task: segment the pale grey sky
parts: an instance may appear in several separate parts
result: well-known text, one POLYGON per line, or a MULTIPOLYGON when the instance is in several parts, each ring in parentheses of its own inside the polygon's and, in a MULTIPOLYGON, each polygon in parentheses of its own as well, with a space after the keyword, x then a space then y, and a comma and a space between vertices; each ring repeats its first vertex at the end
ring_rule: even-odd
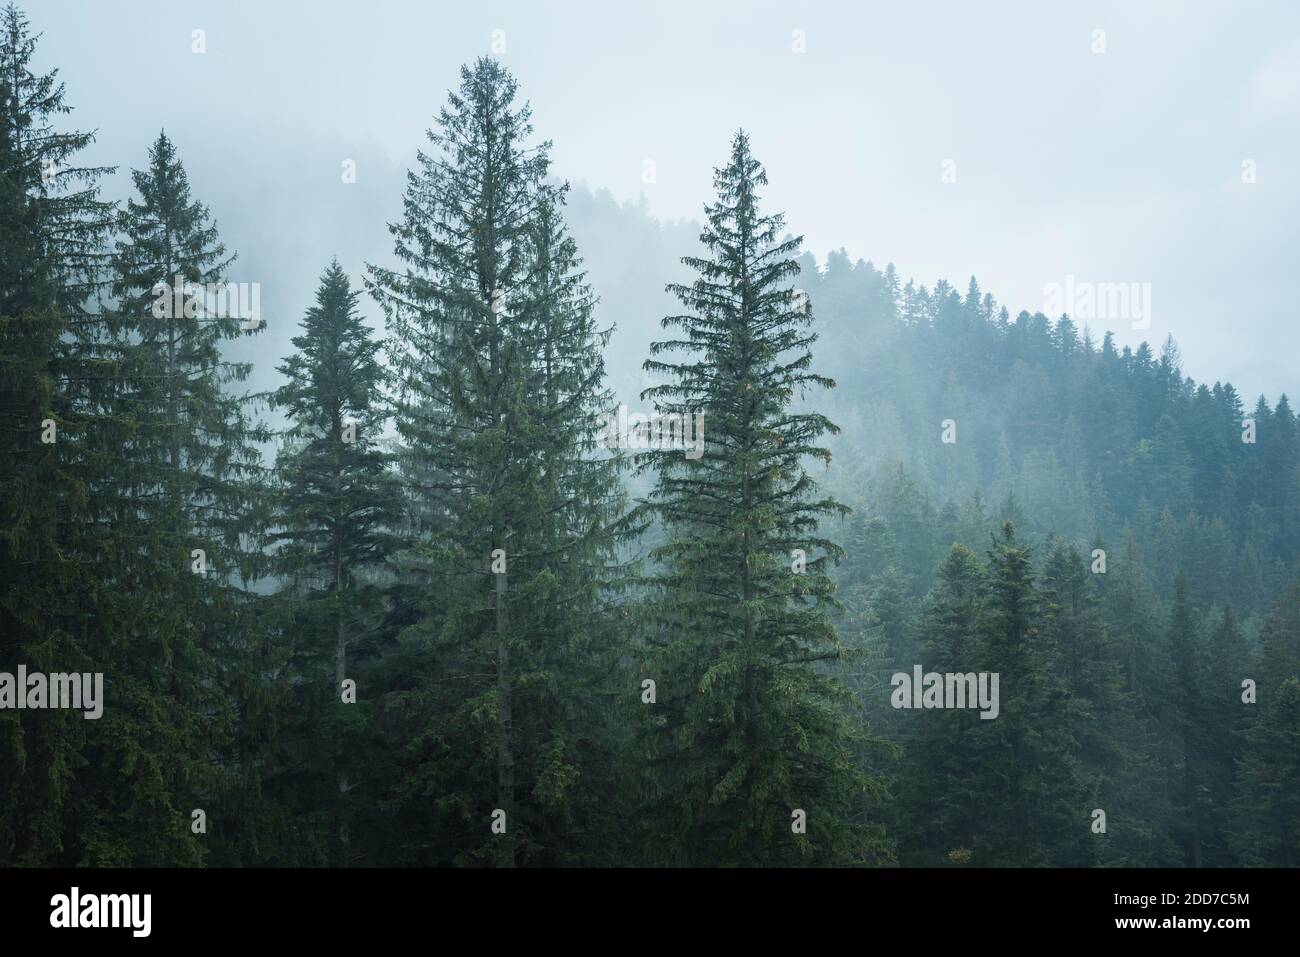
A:
MULTIPOLYGON (((69 123, 100 129, 94 160, 138 168, 160 126, 176 141, 197 195, 212 206, 228 244, 242 253, 237 280, 283 283, 263 297, 299 315, 326 260, 336 251, 355 274, 362 259, 383 260, 391 245, 383 224, 398 215, 401 177, 462 65, 504 38, 503 59, 534 106, 536 131, 554 142, 555 173, 630 200, 644 193, 650 212, 662 218, 697 217, 736 126, 746 127, 772 181, 766 197, 819 257, 837 247, 930 285, 943 276, 963 290, 970 273, 1012 312, 1044 309, 1044 285, 1076 280, 1151 283, 1152 324, 1145 332, 1110 322, 1122 344, 1177 338, 1187 372, 1200 380, 1230 379, 1248 396, 1300 391, 1300 336, 1291 288, 1300 242, 1300 7, 1292 2, 1022 2, 758 3, 664 0, 643 4, 604 2, 181 2, 153 0, 29 0, 21 5, 43 33, 37 68, 59 67, 75 112, 69 123), (340 162, 357 159, 358 183, 340 184, 340 162), (941 163, 955 161, 956 183, 941 182, 941 163), (191 52, 195 29, 205 30, 206 54, 191 52), (1244 160, 1254 160, 1258 181, 1242 183, 1244 160), (655 183, 642 182, 646 159, 655 162, 655 183), (1095 30, 1105 30, 1105 53, 1094 53, 1095 30), (807 52, 793 51, 795 30, 803 31, 807 52)), ((108 183, 109 195, 126 195, 125 178, 108 183)))

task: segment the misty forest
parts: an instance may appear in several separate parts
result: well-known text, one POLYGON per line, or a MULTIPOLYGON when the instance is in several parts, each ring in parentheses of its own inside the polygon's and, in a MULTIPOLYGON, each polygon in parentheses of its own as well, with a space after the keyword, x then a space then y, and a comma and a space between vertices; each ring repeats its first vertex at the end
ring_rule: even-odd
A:
POLYGON ((973 278, 924 286, 842 251, 818 261, 765 195, 767 177, 745 131, 719 120, 713 195, 701 195, 699 223, 667 223, 553 176, 546 129, 533 130, 526 88, 495 58, 442 69, 451 92, 430 91, 428 141, 412 144, 405 190, 350 229, 386 233, 390 256, 375 262, 320 261, 318 287, 296 290, 291 349, 257 347, 267 325, 229 307, 228 283, 272 275, 225 245, 201 183, 165 131, 128 158, 130 194, 108 196, 66 91, 23 12, 10 5, 0 17, 0 667, 0 866, 919 866, 942 867, 1294 866, 1300 864, 1300 424, 1285 395, 1251 397, 1185 376, 1175 339, 1118 348, 1112 330, 999 302, 973 278), (103 674, 102 714, 51 706, 16 674, 103 674), (649 271, 663 298, 630 303, 621 276, 649 271))

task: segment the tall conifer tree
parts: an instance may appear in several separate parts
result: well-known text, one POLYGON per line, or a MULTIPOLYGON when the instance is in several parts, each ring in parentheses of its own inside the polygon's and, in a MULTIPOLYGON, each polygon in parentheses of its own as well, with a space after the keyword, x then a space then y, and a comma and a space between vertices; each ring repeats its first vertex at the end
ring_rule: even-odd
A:
POLYGON ((357 785, 352 767, 367 750, 359 734, 366 722, 350 713, 370 708, 365 696, 345 695, 344 681, 358 679, 352 667, 361 645, 372 648, 381 610, 377 572, 395 546, 392 530, 400 523, 400 493, 379 443, 385 418, 384 374, 377 357, 381 346, 356 310, 359 297, 336 259, 324 272, 315 299, 292 342, 297 351, 279 366, 287 381, 272 397, 289 419, 277 460, 278 474, 275 570, 283 578, 292 634, 291 689, 294 720, 281 722, 294 730, 291 765, 305 769, 292 774, 282 801, 303 806, 309 813, 325 806, 336 820, 329 839, 337 845, 329 860, 347 862, 352 800, 347 794, 357 785))
POLYGON ((821 666, 842 656, 831 613, 836 606, 827 567, 843 550, 819 534, 819 524, 848 510, 830 498, 819 496, 805 463, 830 459, 819 439, 836 428, 821 414, 794 408, 802 393, 834 384, 811 371, 811 317, 806 298, 793 289, 800 239, 783 237, 783 217, 759 212, 759 190, 768 182, 742 131, 733 140, 730 161, 715 172, 716 202, 706 207, 707 223, 700 237, 707 255, 682 260, 699 274, 693 285, 669 285, 688 311, 662 321, 677 337, 654 343, 644 369, 667 382, 645 391, 662 415, 703 417, 704 451, 697 459, 670 447, 647 452, 641 466, 656 469, 656 484, 641 512, 664 522, 670 539, 650 555, 659 565, 651 584, 652 658, 647 677, 657 681, 652 757, 653 851, 659 860, 675 863, 859 863, 887 858, 890 853, 879 828, 870 823, 870 799, 883 785, 859 772, 850 743, 861 736, 848 715, 847 693, 821 666))
POLYGON ((1054 668, 1061 655, 1053 631, 1041 627, 1041 597, 1035 588, 1029 547, 1018 540, 1012 524, 1005 522, 989 553, 987 592, 980 621, 983 668, 999 674, 999 717, 974 727, 971 744, 981 755, 979 806, 984 825, 973 856, 976 864, 1002 866, 1084 865, 1092 863, 1099 849, 1090 841, 1091 806, 1078 772, 1078 746, 1071 733, 1071 713, 1074 706, 1067 684, 1054 668))
POLYGON ((154 742, 140 756, 159 785, 155 814, 171 822, 180 814, 181 834, 190 838, 189 811, 196 806, 223 823, 216 861, 230 863, 257 846, 258 753, 271 722, 264 685, 271 667, 254 597, 244 586, 264 570, 258 540, 267 525, 259 444, 271 436, 253 417, 252 398, 236 391, 252 367, 225 359, 222 343, 244 335, 254 324, 232 307, 226 271, 231 262, 206 207, 191 196, 188 178, 171 141, 161 132, 149 150, 147 169, 132 172, 137 196, 128 201, 118 224, 121 236, 112 255, 115 328, 111 344, 120 373, 110 408, 131 423, 132 435, 116 456, 108 491, 101 499, 123 543, 121 567, 141 591, 134 632, 121 650, 120 674, 130 683, 132 704, 126 715, 154 742))
MULTIPOLYGON (((81 156, 94 134, 60 129, 60 118, 71 111, 56 72, 38 73, 34 63, 39 35, 32 35, 27 19, 12 3, 0 11, 0 670, 12 674, 20 664, 36 671, 107 671, 102 630, 113 615, 99 603, 111 603, 118 591, 110 559, 105 561, 92 511, 94 488, 105 458, 121 445, 123 428, 102 410, 102 392, 113 371, 95 346, 107 334, 97 295, 103 289, 105 246, 114 208, 99 198, 99 179, 109 169, 82 165, 81 156)), ((124 840, 107 849, 97 842, 91 806, 97 789, 85 755, 88 740, 104 740, 103 727, 70 710, 6 711, 0 712, 0 865, 72 864, 130 859, 124 840)))
POLYGON ((585 828, 601 793, 581 711, 591 690, 593 636, 601 632, 601 566, 612 559, 617 490, 613 465, 592 453, 603 369, 591 298, 560 220, 563 190, 546 183, 549 143, 531 144, 530 107, 515 105, 516 82, 496 61, 485 58, 466 69, 428 138, 435 148, 408 176, 404 218, 392 227, 400 270, 372 267, 369 286, 387 316, 396 390, 395 417, 415 539, 398 592, 409 611, 401 658, 424 678, 400 680, 391 702, 415 739, 402 793, 431 835, 412 860, 535 864, 564 857, 567 833, 585 828), (433 820, 420 805, 436 793, 433 820))
MULTIPOLYGON (((985 820, 978 797, 984 757, 971 744, 972 735, 984 721, 974 709, 903 712, 914 729, 907 748, 907 773, 900 783, 900 797, 907 827, 900 841, 904 863, 926 866, 974 861, 973 850, 985 820)), ((986 670, 985 651, 977 630, 986 591, 985 572, 975 555, 964 545, 954 544, 938 571, 939 580, 926 600, 922 632, 927 637, 920 662, 928 672, 964 674, 986 670)), ((899 670, 911 680, 910 668, 902 665, 899 670)))

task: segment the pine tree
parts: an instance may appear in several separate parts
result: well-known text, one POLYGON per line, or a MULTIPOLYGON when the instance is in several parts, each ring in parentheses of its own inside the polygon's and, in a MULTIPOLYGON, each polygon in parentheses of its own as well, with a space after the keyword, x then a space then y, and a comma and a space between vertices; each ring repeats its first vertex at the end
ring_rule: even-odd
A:
POLYGON ((1186 866, 1202 867, 1202 846, 1205 834, 1211 829, 1212 808, 1208 804, 1205 786, 1205 716, 1202 703, 1205 697, 1202 681, 1203 668, 1199 632, 1195 625, 1185 577, 1181 571, 1175 576, 1173 605, 1170 614, 1168 645, 1173 651, 1173 700, 1171 736, 1175 744, 1176 779, 1175 806, 1180 824, 1176 829, 1184 849, 1186 866))
MULTIPOLYGON (((1171 800, 1169 750, 1162 735, 1169 710, 1172 667, 1162 628, 1155 619, 1158 601, 1150 587, 1132 534, 1128 534, 1123 549, 1108 553, 1106 572, 1095 576, 1102 618, 1111 655, 1122 679, 1119 702, 1124 708, 1116 715, 1109 711, 1093 720, 1104 723, 1103 732, 1124 757, 1122 766, 1102 799, 1109 823, 1103 850, 1104 865, 1174 866, 1181 861, 1181 852, 1170 836, 1174 816, 1171 800)), ((1092 666, 1108 670, 1104 660, 1092 666)), ((1081 667, 1085 680, 1089 665, 1081 667)))
POLYGON ((366 723, 351 714, 368 706, 342 702, 344 680, 356 680, 349 651, 366 644, 378 625, 380 589, 374 575, 395 546, 391 530, 400 522, 400 494, 378 444, 385 418, 382 389, 385 377, 376 355, 381 347, 357 312, 358 293, 336 259, 323 273, 314 303, 301 323, 302 333, 291 340, 296 350, 278 369, 287 381, 272 397, 289 422, 276 463, 279 476, 275 569, 282 578, 292 617, 293 657, 291 664, 296 760, 309 770, 294 775, 293 792, 280 795, 285 803, 305 803, 303 789, 310 788, 309 810, 329 809, 337 824, 332 830, 339 846, 330 858, 347 863, 353 764, 366 749, 358 734, 366 723))
POLYGON ((54 306, 68 328, 98 321, 88 300, 103 286, 104 239, 112 224, 113 206, 99 199, 99 179, 114 168, 80 166, 79 156, 94 140, 94 132, 65 132, 56 127, 57 118, 72 111, 65 101, 65 89, 55 73, 35 74, 31 64, 40 35, 31 35, 29 21, 11 2, 0 14, 0 107, 5 115, 0 137, 0 154, 4 175, 0 193, 5 227, 0 242, 0 315, 15 317, 54 306))
POLYGON ((1257 690, 1257 704, 1242 704, 1251 714, 1238 772, 1231 841, 1237 859, 1241 864, 1292 867, 1300 865, 1300 582, 1293 581, 1280 597, 1261 628, 1261 647, 1255 666, 1257 690))
POLYGON ((1091 806, 1078 771, 1078 746, 1072 737, 1070 715, 1074 706, 1068 687, 1052 667, 1061 657, 1051 632, 1042 627, 1041 597, 1034 586, 1030 549, 1018 541, 1011 523, 1005 523, 988 556, 988 588, 979 625, 985 669, 1000 674, 999 718, 980 722, 973 730, 971 746, 978 750, 983 768, 978 804, 984 825, 972 851, 975 864, 1004 866, 1083 865, 1091 863, 1097 853, 1089 829, 1091 806))
POLYGON ((1240 783, 1234 808, 1236 823, 1232 840, 1238 857, 1244 865, 1294 867, 1300 864, 1300 679, 1289 675, 1277 685, 1275 695, 1263 703, 1262 712, 1250 728, 1240 770, 1240 783))
MULTIPOLYGON (((985 773, 980 752, 970 746, 972 732, 984 721, 974 709, 941 709, 904 712, 915 730, 907 742, 907 772, 902 778, 900 796, 906 825, 900 840, 903 862, 921 867, 971 861, 983 819, 979 802, 981 777, 985 773)), ((921 632, 927 637, 918 662, 929 672, 962 674, 986 671, 978 624, 987 586, 985 572, 975 555, 964 545, 954 544, 938 571, 939 580, 927 597, 921 632)), ((899 670, 910 678, 910 668, 904 666, 899 670)))
POLYGON ((515 108, 516 82, 497 62, 485 58, 462 70, 460 89, 439 114, 433 155, 419 154, 420 169, 409 174, 404 221, 391 226, 402 271, 372 267, 368 286, 386 312, 397 391, 395 414, 417 545, 407 553, 400 600, 412 608, 395 668, 417 668, 427 680, 399 680, 390 703, 398 726, 416 736, 401 789, 404 801, 437 831, 411 860, 541 864, 574 852, 570 836, 592 828, 607 763, 596 751, 584 713, 601 656, 594 650, 611 625, 601 582, 616 545, 617 469, 594 449, 596 411, 603 406, 601 342, 592 314, 593 299, 561 221, 563 189, 546 184, 549 143, 530 145, 530 108, 515 108), (429 791, 439 794, 433 823, 422 805, 429 791), (488 831, 493 814, 504 833, 488 831), (437 585, 412 585, 414 575, 437 585))
MULTIPOLYGON (((20 663, 36 671, 106 671, 100 627, 112 614, 97 607, 97 599, 114 594, 114 582, 95 578, 101 569, 90 512, 91 484, 101 468, 101 456, 121 443, 121 428, 101 411, 95 398, 110 372, 93 347, 104 334, 104 319, 95 296, 102 289, 105 243, 114 208, 99 199, 99 178, 112 170, 80 165, 80 154, 93 141, 93 133, 61 131, 59 119, 71 111, 55 73, 39 74, 32 68, 38 39, 24 15, 10 3, 0 14, 0 669, 11 674, 20 663)), ((103 722, 87 721, 77 711, 3 711, 0 715, 0 865, 69 865, 96 859, 84 828, 86 743, 103 735, 103 722)))
POLYGON ((1146 783, 1154 776, 1156 757, 1133 694, 1128 689, 1121 650, 1102 616, 1096 583, 1105 577, 1091 572, 1077 551, 1058 539, 1052 543, 1040 584, 1043 610, 1043 629, 1058 657, 1048 665, 1063 681, 1068 692, 1070 733, 1078 748, 1079 771, 1093 808, 1101 808, 1107 815, 1106 837, 1096 839, 1101 862, 1131 866, 1141 864, 1152 851, 1153 832, 1143 822, 1151 810, 1144 793, 1146 783))
POLYGON ((1204 855, 1207 866, 1224 866, 1233 864, 1229 835, 1232 825, 1231 808, 1237 771, 1247 727, 1242 682, 1248 675, 1249 666, 1245 638, 1231 606, 1226 606, 1213 630, 1203 678, 1205 719, 1205 787, 1212 810, 1211 826, 1204 843, 1204 855))
POLYGON ((830 613, 836 604, 827 570, 842 550, 817 532, 820 521, 847 511, 831 498, 819 498, 803 460, 830 458, 817 439, 835 428, 823 415, 791 408, 796 393, 834 384, 811 371, 811 316, 805 298, 792 293, 799 239, 780 239, 784 219, 760 213, 758 191, 767 180, 742 131, 734 137, 729 164, 714 173, 717 196, 700 239, 709 255, 682 260, 699 274, 694 284, 668 286, 689 312, 664 319, 681 337, 652 344, 645 370, 668 381, 644 392, 663 416, 703 416, 706 444, 698 459, 666 447, 647 452, 640 467, 657 469, 655 486, 640 513, 664 521, 670 540, 650 554, 659 567, 650 582, 649 612, 656 623, 647 676, 657 681, 659 699, 652 712, 653 836, 655 860, 691 864, 874 861, 891 856, 879 828, 870 824, 866 804, 883 786, 857 770, 849 742, 866 743, 847 717, 844 687, 816 665, 842 656, 830 613), (806 814, 806 834, 795 829, 800 814, 806 814), (677 362, 657 357, 685 352, 677 362))
MULTIPOLYGON (((229 863, 254 850, 260 840, 258 756, 274 723, 265 684, 276 662, 264 637, 257 600, 245 586, 263 571, 257 540, 267 525, 258 443, 271 437, 253 418, 252 398, 233 391, 250 374, 250 365, 225 360, 221 343, 243 335, 250 325, 231 308, 225 272, 231 262, 204 205, 192 199, 187 176, 168 137, 161 133, 150 149, 148 168, 132 172, 137 195, 123 209, 113 258, 114 330, 105 346, 119 371, 107 408, 131 426, 130 438, 116 454, 99 501, 113 527, 114 566, 135 597, 134 625, 115 652, 127 705, 119 713, 127 727, 115 742, 147 771, 148 795, 137 794, 141 815, 179 823, 178 847, 168 853, 202 857, 202 846, 216 850, 215 861, 229 863), (223 823, 218 841, 202 842, 191 835, 189 813, 195 807, 223 823)), ((130 822, 106 820, 105 828, 120 828, 130 822)))
POLYGON ((542 190, 531 230, 532 256, 524 296, 533 319, 527 333, 534 358, 535 396, 543 400, 530 410, 541 455, 537 525, 525 568, 537 567, 537 576, 521 593, 532 614, 529 655, 534 668, 559 677, 545 692, 528 695, 519 734, 540 757, 529 775, 538 781, 533 793, 543 813, 536 816, 538 839, 549 850, 540 863, 617 863, 623 846, 622 779, 611 748, 626 721, 625 702, 638 700, 620 686, 626 668, 624 630, 612 601, 628 580, 617 549, 630 535, 620 477, 625 461, 591 425, 613 414, 613 394, 606 388, 602 349, 613 330, 597 327, 594 296, 562 214, 568 185, 542 190))

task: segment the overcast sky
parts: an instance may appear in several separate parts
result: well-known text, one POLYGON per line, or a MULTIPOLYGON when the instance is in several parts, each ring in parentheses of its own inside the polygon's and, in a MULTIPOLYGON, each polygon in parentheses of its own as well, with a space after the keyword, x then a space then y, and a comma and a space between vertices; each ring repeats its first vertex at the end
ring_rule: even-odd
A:
MULTIPOLYGON (((1290 2, 948 3, 557 2, 178 2, 174 0, 25 0, 35 30, 44 31, 37 68, 59 67, 77 127, 99 129, 93 159, 138 168, 160 126, 175 140, 195 188, 215 214, 251 281, 260 261, 306 277, 294 296, 304 303, 327 256, 375 260, 392 246, 382 224, 398 215, 400 178, 463 63, 496 48, 534 107, 536 131, 554 141, 555 172, 629 200, 644 192, 650 212, 662 218, 697 217, 736 126, 746 127, 772 181, 766 197, 819 257, 836 247, 929 284, 943 276, 963 289, 970 274, 1012 312, 1045 308, 1045 284, 1078 281, 1151 283, 1151 328, 1109 322, 1121 343, 1177 338, 1187 373, 1200 380, 1230 379, 1249 396, 1300 391, 1300 331, 1292 287, 1300 248, 1300 7, 1290 2), (341 185, 340 163, 357 160, 357 185, 341 185), (191 52, 197 29, 205 31, 206 53, 191 52), (1255 183, 1242 183, 1246 160, 1254 162, 1255 183), (957 182, 942 182, 946 159, 957 182)), ((106 192, 123 197, 126 183, 113 180, 106 192)))

